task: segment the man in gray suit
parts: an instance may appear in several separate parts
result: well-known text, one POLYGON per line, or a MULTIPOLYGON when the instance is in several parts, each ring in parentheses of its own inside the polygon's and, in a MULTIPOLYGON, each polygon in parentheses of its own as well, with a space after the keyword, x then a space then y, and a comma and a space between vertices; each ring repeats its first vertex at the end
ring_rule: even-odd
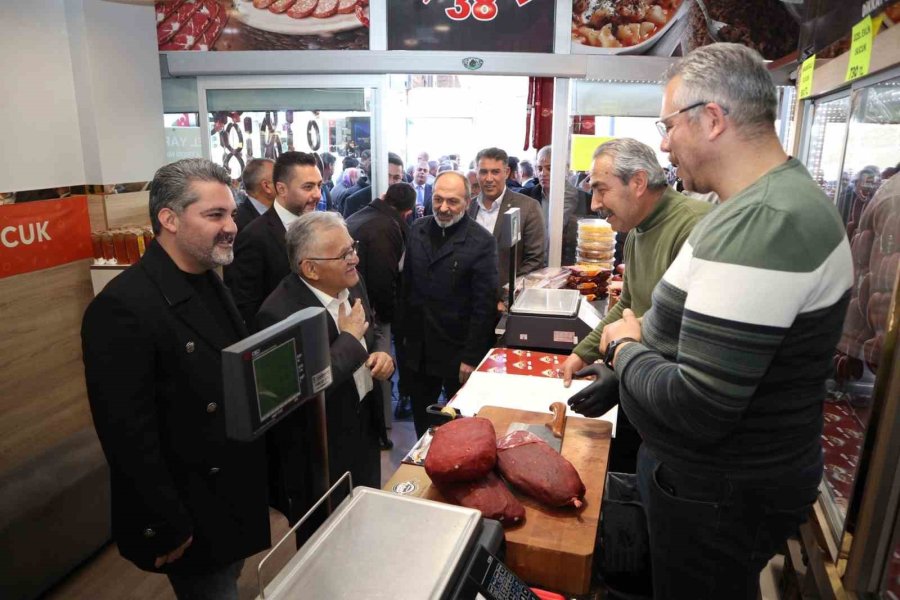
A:
MULTIPOLYGON (((507 188, 506 182, 509 175, 508 156, 504 150, 497 148, 488 148, 480 151, 476 157, 477 176, 481 191, 469 207, 469 216, 493 234, 494 238, 499 242, 501 233, 501 215, 511 208, 520 208, 521 238, 515 249, 516 255, 516 275, 521 276, 543 267, 545 258, 545 232, 544 221, 540 205, 536 200, 507 188)), ((509 281, 509 248, 498 248, 498 263, 499 283, 501 287, 509 281)), ((498 299, 502 300, 502 295, 498 289, 498 299)))

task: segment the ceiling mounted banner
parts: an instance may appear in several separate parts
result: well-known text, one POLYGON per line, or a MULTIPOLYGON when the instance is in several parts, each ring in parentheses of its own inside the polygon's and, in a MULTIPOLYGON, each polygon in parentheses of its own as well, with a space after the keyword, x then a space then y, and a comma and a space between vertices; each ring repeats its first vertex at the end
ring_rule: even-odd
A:
POLYGON ((303 50, 331 50, 346 49, 365 50, 369 48, 369 0, 189 0, 169 0, 156 3, 157 40, 160 52, 185 51, 303 50))
POLYGON ((421 50, 508 52, 553 53, 555 3, 550 0, 406 0, 387 2, 387 26, 388 50, 421 50))
POLYGON ((750 2, 743 0, 573 0, 572 27, 572 54, 625 55, 649 55, 663 57, 681 56, 696 48, 719 41, 739 43, 755 49, 766 59, 776 60, 796 51, 799 37, 799 22, 802 5, 793 0, 757 0, 750 2))

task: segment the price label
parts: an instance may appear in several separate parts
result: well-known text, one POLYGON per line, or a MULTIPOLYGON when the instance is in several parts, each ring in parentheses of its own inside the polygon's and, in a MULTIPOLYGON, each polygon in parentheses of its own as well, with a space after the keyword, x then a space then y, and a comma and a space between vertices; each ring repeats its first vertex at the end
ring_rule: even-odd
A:
MULTIPOLYGON (((462 21, 471 17, 480 21, 492 21, 499 15, 499 8, 497 5, 497 0, 454 0, 453 6, 444 10, 447 17, 455 21, 462 21)), ((515 0, 516 4, 520 8, 530 3, 533 0, 515 0)), ((423 4, 428 5, 431 0, 422 0, 423 4)))
POLYGON ((798 97, 803 98, 808 97, 812 91, 813 75, 815 64, 815 55, 813 54, 803 62, 801 67, 798 84, 798 97))
POLYGON ((873 33, 874 31, 873 22, 871 16, 868 16, 853 27, 851 47, 849 53, 849 60, 846 74, 845 81, 851 81, 868 74, 874 37, 873 33))

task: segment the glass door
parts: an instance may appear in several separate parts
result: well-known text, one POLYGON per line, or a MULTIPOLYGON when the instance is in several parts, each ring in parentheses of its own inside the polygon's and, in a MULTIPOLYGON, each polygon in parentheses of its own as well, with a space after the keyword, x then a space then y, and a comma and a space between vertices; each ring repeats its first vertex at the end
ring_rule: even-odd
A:
POLYGON ((235 181, 239 181, 243 169, 250 160, 257 158, 277 159, 282 153, 289 151, 314 152, 321 155, 327 152, 336 158, 332 182, 341 181, 344 159, 356 159, 348 162, 368 171, 367 175, 378 194, 383 193, 379 186, 386 181, 387 155, 377 142, 379 94, 383 87, 383 77, 373 76, 270 77, 264 78, 249 76, 228 78, 198 78, 198 97, 200 104, 201 139, 205 156, 228 169, 235 181))

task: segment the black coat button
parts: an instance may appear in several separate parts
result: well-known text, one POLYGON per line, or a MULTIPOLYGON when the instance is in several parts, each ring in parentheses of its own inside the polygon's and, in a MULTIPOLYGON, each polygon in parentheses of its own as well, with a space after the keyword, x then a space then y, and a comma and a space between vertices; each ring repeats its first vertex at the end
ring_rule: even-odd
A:
POLYGON ((146 528, 143 532, 143 536, 148 539, 151 538, 155 537, 156 533, 154 529, 150 528, 146 528))
POLYGON ((209 471, 209 475, 215 475, 220 472, 220 468, 216 467, 212 467, 209 471))
POLYGON ((215 413, 218 407, 217 403, 213 402, 211 402, 207 405, 206 409, 207 413, 215 413))

